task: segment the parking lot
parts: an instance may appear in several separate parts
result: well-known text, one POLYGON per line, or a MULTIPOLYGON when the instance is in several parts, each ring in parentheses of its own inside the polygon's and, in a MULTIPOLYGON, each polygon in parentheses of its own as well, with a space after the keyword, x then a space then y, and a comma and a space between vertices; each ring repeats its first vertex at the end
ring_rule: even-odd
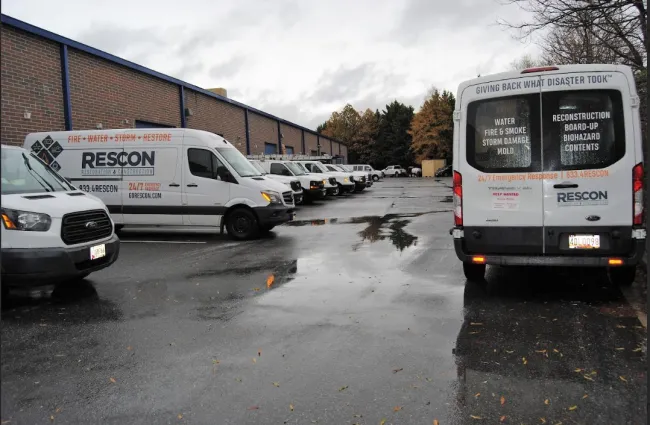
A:
POLYGON ((232 242, 226 235, 123 232, 119 262, 81 282, 48 290, 13 294, 2 308, 2 424, 84 423, 127 424, 432 424, 496 423, 521 424, 642 424, 647 422, 646 328, 640 305, 645 305, 645 270, 640 268, 635 285, 624 293, 609 284, 603 271, 488 268, 486 289, 466 283, 448 232, 453 223, 450 179, 383 179, 366 191, 299 207, 295 222, 275 228, 270 235, 258 241, 232 242))

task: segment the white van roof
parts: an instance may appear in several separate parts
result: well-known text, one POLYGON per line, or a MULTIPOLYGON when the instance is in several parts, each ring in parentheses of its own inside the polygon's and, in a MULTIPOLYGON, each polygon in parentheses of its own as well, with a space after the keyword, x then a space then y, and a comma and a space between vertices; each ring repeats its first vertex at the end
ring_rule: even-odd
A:
MULTIPOLYGON (((480 84, 529 76, 531 77, 540 75, 547 76, 557 74, 577 73, 598 72, 619 72, 624 74, 630 86, 630 91, 635 92, 634 76, 630 67, 625 65, 599 64, 579 64, 577 65, 553 65, 531 68, 529 70, 541 69, 537 72, 531 72, 525 73, 524 70, 510 71, 483 76, 462 82, 459 86, 457 94, 457 99, 459 99, 464 91, 467 87, 480 84), (543 70, 547 68, 558 68, 555 70, 543 70)), ((460 108, 460 102, 456 102, 456 108, 460 108)))

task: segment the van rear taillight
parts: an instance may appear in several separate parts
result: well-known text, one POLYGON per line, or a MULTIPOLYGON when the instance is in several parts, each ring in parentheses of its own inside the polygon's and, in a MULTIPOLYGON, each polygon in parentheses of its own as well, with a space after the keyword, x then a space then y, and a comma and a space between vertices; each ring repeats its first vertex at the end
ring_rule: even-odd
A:
POLYGON ((453 171, 453 189, 454 211, 454 220, 456 226, 463 226, 462 196, 462 175, 456 171, 453 171))
POLYGON ((522 71, 521 70, 521 74, 535 73, 539 72, 554 71, 556 71, 560 69, 558 67, 550 66, 547 67, 539 67, 529 68, 522 71))
POLYGON ((639 162, 633 169, 633 215, 633 225, 643 225, 644 206, 643 181, 644 173, 643 164, 639 162))

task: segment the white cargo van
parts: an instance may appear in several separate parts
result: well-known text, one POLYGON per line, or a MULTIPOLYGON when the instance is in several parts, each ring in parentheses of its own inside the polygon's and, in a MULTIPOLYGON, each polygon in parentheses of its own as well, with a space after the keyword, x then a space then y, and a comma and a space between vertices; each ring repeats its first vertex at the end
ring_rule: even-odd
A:
POLYGON ((2 212, 1 242, 2 246, 2 291, 4 295, 10 286, 21 286, 26 287, 60 283, 68 280, 84 278, 91 273, 107 267, 118 259, 120 244, 106 206, 97 198, 76 189, 29 151, 19 147, 1 145, 2 212))
POLYGON ((249 160, 252 165, 266 178, 280 182, 288 186, 292 190, 295 204, 301 204, 303 201, 303 190, 299 178, 273 174, 268 173, 262 166, 258 160, 249 160))
POLYGON ((293 218, 294 203, 292 193, 284 184, 265 178, 234 146, 218 135, 204 131, 189 129, 114 129, 104 130, 37 133, 27 135, 24 145, 80 189, 93 194, 104 201, 117 225, 158 228, 185 229, 189 227, 226 229, 233 239, 249 239, 293 218))
POLYGON ((632 72, 627 66, 601 65, 571 65, 530 69, 482 77, 462 83, 459 88, 454 116, 453 167, 453 189, 455 226, 452 230, 457 256, 463 262, 465 275, 470 280, 482 281, 486 265, 533 265, 606 267, 612 281, 623 286, 634 281, 635 269, 644 251, 646 233, 644 225, 642 137, 640 127, 639 104, 632 72))
POLYGON ((335 187, 332 183, 326 176, 309 173, 296 162, 279 160, 270 160, 268 161, 260 161, 261 166, 269 173, 272 174, 298 178, 303 188, 304 199, 308 202, 325 198, 327 191, 335 187))
POLYGON ((332 177, 335 179, 335 183, 338 187, 338 195, 342 195, 345 193, 354 191, 355 185, 354 179, 352 174, 347 172, 343 172, 339 170, 331 170, 326 168, 324 164, 318 161, 294 161, 299 163, 307 169, 311 173, 319 173, 325 175, 329 175, 328 179, 332 177))

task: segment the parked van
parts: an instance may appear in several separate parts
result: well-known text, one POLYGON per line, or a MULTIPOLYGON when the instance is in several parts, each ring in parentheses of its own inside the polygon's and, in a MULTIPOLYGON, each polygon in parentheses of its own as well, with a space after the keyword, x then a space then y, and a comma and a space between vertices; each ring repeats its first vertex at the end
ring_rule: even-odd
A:
POLYGON ((330 175, 316 171, 312 171, 299 161, 291 161, 298 167, 308 174, 308 175, 318 179, 322 179, 324 186, 326 190, 326 194, 329 195, 335 196, 339 195, 339 187, 337 183, 336 178, 330 175))
POLYGON ((336 170, 344 172, 352 173, 354 177, 355 191, 361 191, 372 186, 373 182, 371 175, 363 171, 353 171, 351 166, 336 164, 326 164, 326 168, 329 170, 336 170))
POLYGON ((318 161, 295 161, 301 164, 311 173, 318 173, 331 176, 328 179, 332 177, 335 179, 335 183, 338 187, 338 195, 342 195, 347 192, 352 192, 355 188, 355 182, 352 174, 347 172, 343 172, 339 170, 331 170, 325 167, 325 165, 318 161))
POLYGON ((453 167, 453 189, 455 226, 452 230, 457 256, 463 263, 465 275, 470 280, 482 281, 486 265, 535 265, 604 267, 608 269, 611 281, 621 285, 632 284, 636 266, 643 255, 646 235, 644 224, 642 139, 639 111, 639 102, 631 69, 625 66, 605 65, 570 65, 537 68, 482 77, 462 83, 459 88, 454 116, 453 167))
POLYGON ((282 183, 288 186, 292 190, 295 204, 301 204, 303 201, 303 190, 299 178, 273 174, 268 173, 262 166, 258 160, 249 160, 250 163, 265 177, 282 183))
POLYGON ((360 171, 368 173, 371 175, 371 179, 375 182, 384 177, 384 173, 380 170, 376 170, 371 166, 367 164, 350 164, 343 167, 346 168, 352 167, 353 171, 360 171))
POLYGON ((105 202, 115 222, 120 226, 128 226, 181 229, 190 227, 226 229, 233 239, 246 239, 254 237, 292 219, 295 206, 292 193, 284 184, 265 178, 235 147, 220 136, 204 131, 189 129, 116 129, 106 130, 35 133, 26 137, 25 146, 80 189, 93 194, 105 202))
POLYGON ((318 178, 309 174, 301 167, 296 163, 289 161, 272 160, 268 161, 260 161, 259 163, 268 174, 275 175, 293 177, 297 178, 300 182, 303 189, 304 201, 311 201, 325 198, 326 194, 326 183, 330 186, 328 181, 322 178, 318 178))
POLYGON ((96 197, 78 190, 26 149, 17 147, 1 145, 1 204, 2 225, 1 229, 2 261, 2 290, 5 294, 10 286, 36 286, 58 283, 68 280, 83 278, 114 263, 118 259, 120 244, 114 230, 114 224, 105 205, 96 197))

